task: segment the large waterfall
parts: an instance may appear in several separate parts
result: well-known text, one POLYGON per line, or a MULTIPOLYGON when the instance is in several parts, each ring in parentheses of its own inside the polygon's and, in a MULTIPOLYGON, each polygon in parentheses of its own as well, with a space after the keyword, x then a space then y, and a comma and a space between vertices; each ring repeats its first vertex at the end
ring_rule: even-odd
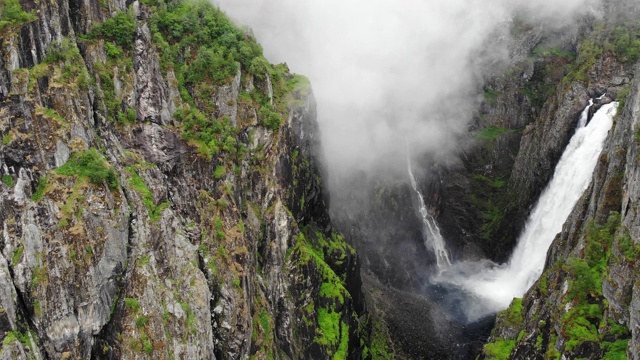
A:
POLYGON ((423 239, 425 246, 430 251, 432 251, 436 258, 436 264, 438 271, 441 271, 450 265, 451 263, 445 243, 435 220, 426 207, 422 193, 419 191, 416 180, 413 174, 409 152, 407 153, 408 171, 412 187, 417 196, 419 207, 419 211, 423 224, 423 239))
POLYGON ((576 130, 557 165, 552 179, 541 195, 527 222, 509 262, 503 265, 497 265, 487 260, 483 262, 465 262, 457 263, 434 277, 434 281, 441 284, 454 285, 472 296, 463 310, 468 320, 471 321, 506 308, 514 297, 521 297, 540 275, 544 267, 547 251, 556 235, 562 230, 562 226, 573 208, 589 184, 607 135, 612 125, 618 104, 614 102, 603 106, 596 112, 591 121, 587 123, 587 118, 592 101, 582 113, 576 130))

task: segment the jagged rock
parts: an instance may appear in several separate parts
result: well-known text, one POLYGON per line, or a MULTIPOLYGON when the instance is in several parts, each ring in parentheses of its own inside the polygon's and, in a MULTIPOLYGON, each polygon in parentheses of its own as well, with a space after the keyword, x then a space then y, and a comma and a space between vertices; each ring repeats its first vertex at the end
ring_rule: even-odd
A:
MULTIPOLYGON (((247 64, 241 64, 234 76, 214 82, 207 78, 196 87, 185 81, 184 68, 166 62, 159 37, 169 36, 158 29, 158 8, 144 1, 64 1, 56 2, 23 1, 22 9, 34 9, 39 19, 19 24, 0 34, 0 133, 4 139, 0 147, 0 221, 3 230, 0 245, 0 318, 0 359, 139 358, 225 359, 264 358, 329 358, 338 351, 351 358, 360 358, 362 312, 357 254, 330 227, 313 93, 309 87, 288 87, 295 75, 283 70, 278 77, 267 74, 257 87, 247 64), (278 123, 264 127, 257 111, 267 102, 278 123), (103 23, 119 30, 98 36, 93 28, 103 23), (252 92, 256 99, 240 96, 252 92)), ((228 35, 259 50, 253 37, 234 28, 224 15, 205 4, 185 3, 197 19, 201 11, 228 25, 228 35)), ((191 65, 202 43, 192 42, 174 58, 184 66, 191 65)), ((185 26, 183 35, 196 36, 211 29, 185 26)))

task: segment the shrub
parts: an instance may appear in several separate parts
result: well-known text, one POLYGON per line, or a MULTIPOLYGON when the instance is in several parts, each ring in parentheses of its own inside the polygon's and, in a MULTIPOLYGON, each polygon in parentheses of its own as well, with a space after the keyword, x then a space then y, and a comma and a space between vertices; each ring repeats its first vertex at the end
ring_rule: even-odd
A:
POLYGON ((134 36, 136 28, 136 24, 132 13, 128 12, 120 12, 112 18, 105 21, 93 27, 89 35, 91 38, 102 38, 106 40, 115 42, 116 44, 125 49, 132 49, 134 41, 134 36))
POLYGON ((2 31, 6 28, 23 24, 23 23, 36 20, 37 18, 36 16, 30 13, 25 12, 22 8, 18 0, 5 0, 3 4, 0 2, 0 31, 2 31))
POLYGON ((258 116, 262 125, 274 131, 278 130, 281 124, 281 120, 280 116, 277 112, 273 111, 272 107, 270 105, 266 105, 261 107, 258 113, 258 116))
POLYGON ((111 189, 116 189, 118 186, 118 179, 115 171, 98 152, 96 149, 92 148, 82 152, 73 153, 68 161, 62 166, 55 170, 57 174, 68 176, 85 176, 93 183, 100 186, 106 182, 111 189))

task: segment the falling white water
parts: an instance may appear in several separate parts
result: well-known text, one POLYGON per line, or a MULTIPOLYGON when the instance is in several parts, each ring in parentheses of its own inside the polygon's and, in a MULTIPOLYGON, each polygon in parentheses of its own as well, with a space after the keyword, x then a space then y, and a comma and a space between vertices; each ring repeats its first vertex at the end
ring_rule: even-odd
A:
POLYGON ((587 117, 592 101, 582 113, 576 130, 557 165, 552 179, 541 195, 527 222, 509 262, 503 265, 497 265, 487 260, 483 262, 464 262, 455 264, 446 271, 434 277, 436 283, 455 285, 472 294, 475 299, 463 310, 468 320, 473 321, 481 317, 506 308, 514 297, 521 297, 540 275, 543 269, 548 249, 556 235, 562 230, 562 226, 573 208, 589 184, 607 135, 612 125, 612 120, 617 110, 618 103, 614 102, 601 107, 587 125, 587 117))
POLYGON ((433 252, 436 258, 436 264, 438 271, 441 271, 452 264, 442 236, 435 220, 432 215, 430 215, 425 205, 423 196, 419 190, 418 191, 417 183, 413 174, 409 152, 407 155, 408 165, 408 171, 412 187, 416 194, 419 201, 419 210, 423 223, 423 239, 425 246, 429 250, 433 252))

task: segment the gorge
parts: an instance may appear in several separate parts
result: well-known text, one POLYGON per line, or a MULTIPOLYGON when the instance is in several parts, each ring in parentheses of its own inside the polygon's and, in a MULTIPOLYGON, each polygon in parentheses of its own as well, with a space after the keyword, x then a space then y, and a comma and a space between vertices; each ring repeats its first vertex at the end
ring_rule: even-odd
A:
POLYGON ((640 82, 640 4, 633 0, 509 1, 413 2, 402 7, 390 1, 358 2, 146 0, 6 0, 0 4, 0 302, 0 359, 640 359, 640 213, 640 82))

